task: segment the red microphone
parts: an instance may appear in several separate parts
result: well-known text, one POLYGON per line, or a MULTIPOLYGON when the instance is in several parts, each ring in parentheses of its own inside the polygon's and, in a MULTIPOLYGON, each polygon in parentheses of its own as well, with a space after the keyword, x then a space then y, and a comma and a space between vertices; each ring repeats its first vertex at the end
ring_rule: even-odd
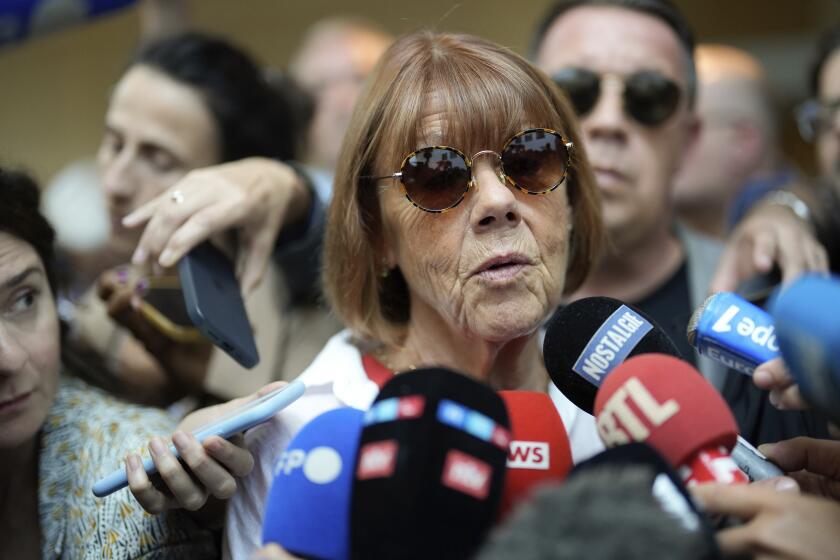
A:
POLYGON ((569 441, 565 427, 550 397, 544 393, 525 391, 500 391, 499 394, 506 404, 511 426, 511 439, 507 461, 507 468, 500 510, 500 520, 505 518, 520 502, 528 498, 533 490, 542 483, 562 481, 573 465, 569 441))
POLYGON ((645 354, 629 359, 615 369, 605 380, 596 397, 594 409, 600 437, 608 448, 634 441, 644 442, 655 448, 679 471, 687 485, 708 482, 727 483, 745 483, 749 480, 729 456, 736 443, 738 431, 736 422, 728 406, 716 390, 688 363, 674 357, 660 354, 645 354))

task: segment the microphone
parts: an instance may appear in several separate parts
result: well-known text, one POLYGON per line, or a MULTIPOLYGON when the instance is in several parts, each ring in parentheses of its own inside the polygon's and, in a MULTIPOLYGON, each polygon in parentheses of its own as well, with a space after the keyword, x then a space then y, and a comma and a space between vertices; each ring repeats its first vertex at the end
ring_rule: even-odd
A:
POLYGON ((349 558, 349 517, 353 472, 364 413, 353 408, 346 407, 327 411, 313 419, 302 428, 281 455, 275 467, 275 477, 267 498, 263 524, 263 544, 277 543, 296 556, 329 560, 343 560, 349 558))
POLYGON ((840 423, 840 278, 815 275, 804 275, 774 297, 771 303, 771 312, 777 326, 778 343, 783 357, 804 398, 815 408, 836 423, 840 423))
POLYGON ((708 297, 692 316, 687 327, 688 342, 697 349, 700 354, 722 363, 729 368, 747 375, 752 375, 756 366, 779 356, 779 351, 773 319, 768 313, 737 295, 729 292, 720 292, 708 297))
POLYGON ((618 300, 606 297, 591 297, 578 300, 558 310, 548 322, 543 348, 545 366, 555 386, 581 410, 592 414, 596 394, 605 377, 618 365, 631 356, 648 353, 666 354, 681 357, 680 352, 665 332, 648 315, 618 300))
POLYGON ((705 482, 734 483, 748 482, 747 477, 738 468, 729 455, 736 443, 738 431, 734 417, 722 397, 690 364, 671 356, 650 354, 631 358, 619 366, 604 382, 596 397, 595 408, 598 431, 605 445, 611 447, 635 441, 648 443, 676 467, 688 485, 705 482))
POLYGON ((735 446, 732 451, 732 458, 736 464, 747 476, 751 482, 769 479, 770 478, 784 476, 785 474, 779 467, 769 460, 757 449, 739 435, 735 446))
POLYGON ((562 485, 551 485, 538 489, 531 500, 517 509, 491 537, 479 556, 479 560, 526 560, 595 558, 630 560, 646 560, 650 558, 712 559, 721 557, 711 528, 697 508, 677 474, 658 453, 645 444, 633 443, 607 450, 575 467, 562 485))
POLYGON ((510 438, 508 414, 504 402, 490 387, 465 376, 443 368, 424 368, 398 374, 384 386, 365 417, 356 464, 351 503, 351 559, 458 559, 470 557, 481 543, 497 516, 503 489, 510 438))
POLYGON ((507 470, 501 505, 500 518, 504 519, 521 501, 528 499, 536 487, 551 482, 559 482, 563 480, 573 464, 568 436, 564 425, 551 398, 545 393, 526 391, 500 391, 499 393, 506 405, 510 421, 512 435, 507 458, 507 470))

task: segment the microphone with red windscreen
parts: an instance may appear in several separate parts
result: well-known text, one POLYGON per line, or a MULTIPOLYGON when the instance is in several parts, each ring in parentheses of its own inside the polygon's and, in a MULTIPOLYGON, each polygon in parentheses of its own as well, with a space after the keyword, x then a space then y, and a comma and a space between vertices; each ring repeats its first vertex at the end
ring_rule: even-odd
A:
POLYGON ((729 483, 749 482, 747 478, 730 457, 738 435, 737 425, 731 411, 717 391, 688 363, 671 356, 655 354, 646 354, 629 359, 615 369, 605 380, 596 396, 595 411, 599 433, 606 446, 611 447, 635 441, 647 443, 659 451, 680 473, 687 484, 708 482, 729 483))
POLYGON ((526 391, 500 391, 499 394, 505 402, 511 426, 511 440, 507 460, 507 469, 500 513, 500 518, 504 519, 520 502, 529 498, 536 487, 545 483, 562 481, 573 465, 569 441, 565 427, 551 398, 545 393, 526 391))

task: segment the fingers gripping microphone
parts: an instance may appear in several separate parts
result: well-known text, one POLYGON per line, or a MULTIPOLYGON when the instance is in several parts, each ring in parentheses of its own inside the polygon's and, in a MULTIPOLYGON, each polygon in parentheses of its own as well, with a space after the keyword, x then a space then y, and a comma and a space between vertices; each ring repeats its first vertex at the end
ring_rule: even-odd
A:
POLYGON ((687 484, 707 482, 732 483, 747 482, 747 477, 738 468, 729 455, 736 443, 737 425, 731 412, 719 393, 689 364, 671 356, 650 354, 631 358, 621 365, 605 380, 596 398, 595 409, 599 433, 607 448, 635 441, 647 443, 656 449, 679 470, 687 484))
POLYGON ((351 493, 356 454, 364 415, 362 411, 346 407, 326 412, 313 419, 301 429, 282 454, 275 468, 275 477, 267 499, 263 525, 263 544, 277 543, 296 556, 328 560, 343 560, 349 558, 349 518, 351 493))
POLYGON ((543 349, 545 365, 555 386, 580 409, 592 414, 596 394, 605 377, 618 365, 631 356, 648 353, 659 353, 681 357, 679 351, 664 331, 648 316, 640 311, 617 300, 605 297, 591 297, 575 301, 559 310, 548 323, 543 349))
POLYGON ((747 375, 752 375, 756 366, 779 356, 779 351, 773 319, 768 313, 737 295, 732 293, 720 292, 709 297, 693 314, 687 329, 687 336, 690 344, 696 348, 700 354, 722 363, 728 367, 747 375))
POLYGON ((813 407, 825 414, 835 423, 840 423, 840 280, 836 277, 827 277, 808 275, 800 278, 775 297, 771 304, 772 315, 777 325, 779 347, 791 374, 803 395, 813 407))
POLYGON ((401 373, 384 386, 367 414, 359 445, 351 508, 351 557, 366 560, 389 559, 468 558, 480 544, 497 515, 503 489, 510 436, 508 416, 503 400, 489 387, 467 377, 442 368, 428 368, 401 373))
POLYGON ((544 393, 525 391, 500 391, 499 394, 505 402, 510 420, 512 437, 507 459, 507 470, 501 508, 501 519, 506 516, 522 501, 528 499, 535 488, 545 483, 562 481, 573 464, 570 445, 566 430, 554 404, 549 396, 544 393))

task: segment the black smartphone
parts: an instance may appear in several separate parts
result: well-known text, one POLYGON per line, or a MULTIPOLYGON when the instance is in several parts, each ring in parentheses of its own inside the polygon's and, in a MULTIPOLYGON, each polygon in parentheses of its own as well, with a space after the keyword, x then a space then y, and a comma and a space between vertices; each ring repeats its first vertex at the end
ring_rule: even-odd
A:
POLYGON ((206 337, 223 350, 244 367, 251 368, 259 363, 259 355, 232 263, 222 252, 207 241, 191 250, 177 263, 186 310, 193 325, 206 337))

